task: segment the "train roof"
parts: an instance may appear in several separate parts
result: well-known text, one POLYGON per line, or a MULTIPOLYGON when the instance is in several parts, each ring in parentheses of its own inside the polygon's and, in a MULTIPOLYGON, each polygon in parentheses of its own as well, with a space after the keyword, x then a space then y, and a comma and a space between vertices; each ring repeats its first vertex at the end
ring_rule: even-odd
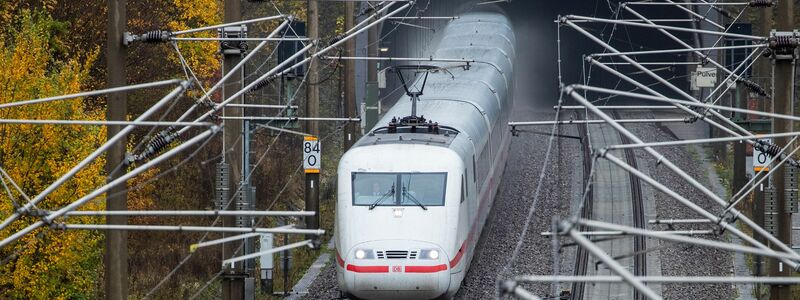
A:
MULTIPOLYGON (((488 143, 490 131, 496 130, 494 120, 499 120, 499 115, 511 105, 510 99, 513 88, 513 66, 515 37, 509 21, 503 14, 488 12, 472 12, 464 15, 447 25, 433 58, 453 58, 475 60, 468 68, 451 63, 429 63, 447 70, 429 74, 424 90, 417 104, 417 112, 426 119, 454 129, 467 138, 477 147, 488 143)), ((409 133, 395 133, 398 137, 390 137, 386 134, 379 133, 380 128, 388 125, 392 119, 408 116, 411 111, 411 99, 407 95, 401 97, 397 102, 379 121, 369 135, 363 137, 356 145, 363 146, 379 143, 427 143, 433 145, 449 146, 455 135, 448 138, 416 133, 414 139, 401 141, 399 137, 409 133)), ((419 88, 422 84, 422 79, 418 77, 413 86, 419 88)))

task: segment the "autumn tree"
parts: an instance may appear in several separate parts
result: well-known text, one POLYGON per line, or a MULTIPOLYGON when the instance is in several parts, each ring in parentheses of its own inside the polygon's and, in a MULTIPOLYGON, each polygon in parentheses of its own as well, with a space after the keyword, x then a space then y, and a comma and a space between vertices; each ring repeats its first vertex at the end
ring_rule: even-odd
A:
MULTIPOLYGON (((45 228, 37 230, 14 243, 0 249, 0 298, 93 298, 101 261, 101 233, 85 231, 52 231, 45 228)), ((64 24, 53 20, 46 14, 24 10, 5 26, 4 39, 0 40, 0 70, 0 104, 48 96, 78 92, 98 54, 98 50, 91 50, 76 58, 60 61, 53 58, 62 47, 61 40, 65 31, 64 24)), ((96 126, 33 125, 1 124, 0 129, 0 164, 27 195, 35 195, 72 167, 77 160, 87 155, 104 141, 104 128, 96 126)), ((0 119, 102 119, 102 112, 85 110, 80 98, 32 105, 0 109, 0 119)), ((41 202, 37 208, 44 210, 57 209, 86 194, 105 181, 102 171, 103 159, 98 159, 41 202)), ((20 193, 12 190, 11 196, 6 192, 0 193, 0 217, 5 218, 13 212, 15 203, 24 203, 20 193)), ((3 238, 37 220, 32 217, 24 217, 0 233, 3 238)), ((101 200, 86 205, 90 209, 103 209, 101 200)), ((71 222, 90 222, 81 218, 70 218, 71 222)))

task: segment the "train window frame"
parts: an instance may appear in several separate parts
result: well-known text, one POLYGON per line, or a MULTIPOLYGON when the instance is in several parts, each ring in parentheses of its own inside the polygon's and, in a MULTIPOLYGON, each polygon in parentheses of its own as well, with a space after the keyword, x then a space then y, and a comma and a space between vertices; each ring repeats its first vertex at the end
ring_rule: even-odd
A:
POLYGON ((385 200, 375 206, 389 206, 404 207, 419 206, 413 201, 409 201, 404 203, 401 197, 402 193, 403 184, 402 182, 403 176, 414 175, 442 175, 441 199, 435 204, 431 203, 421 203, 426 207, 434 207, 445 206, 448 186, 447 183, 449 172, 351 172, 351 183, 350 187, 351 201, 351 206, 370 206, 374 203, 359 203, 356 201, 355 184, 356 176, 365 174, 372 175, 395 175, 395 183, 394 198, 390 202, 385 200))

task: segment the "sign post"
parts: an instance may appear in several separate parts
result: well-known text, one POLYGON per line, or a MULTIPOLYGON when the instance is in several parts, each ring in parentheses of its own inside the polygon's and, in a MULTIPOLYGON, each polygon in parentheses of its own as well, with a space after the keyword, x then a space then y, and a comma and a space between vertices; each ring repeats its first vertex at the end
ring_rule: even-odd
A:
MULTIPOLYGON (((303 164, 306 178, 305 197, 306 210, 315 212, 314 216, 307 216, 305 220, 307 229, 319 229, 319 180, 321 161, 321 146, 318 137, 314 136, 305 136, 302 144, 303 158, 303 164)), ((314 244, 315 247, 319 245, 318 235, 308 235, 307 238, 315 241, 314 244)))

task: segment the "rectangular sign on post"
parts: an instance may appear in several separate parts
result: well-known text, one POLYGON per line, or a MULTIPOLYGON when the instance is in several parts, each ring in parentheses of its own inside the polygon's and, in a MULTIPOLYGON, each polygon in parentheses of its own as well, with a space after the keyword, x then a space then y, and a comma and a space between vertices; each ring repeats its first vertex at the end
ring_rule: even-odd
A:
POLYGON ((717 76, 717 68, 712 68, 698 67, 693 77, 695 81, 694 87, 695 86, 700 88, 705 87, 710 88, 716 86, 717 76))
MULTIPOLYGON (((767 164, 770 160, 769 156, 764 152, 760 151, 757 147, 753 147, 753 154, 752 159, 753 165, 753 169, 756 173, 762 170, 765 172, 769 171, 769 165, 767 164)), ((773 140, 769 139, 761 139, 771 144, 773 140)))
POLYGON ((303 162, 305 173, 320 173, 321 157, 321 146, 317 137, 313 136, 305 136, 303 144, 303 162))

